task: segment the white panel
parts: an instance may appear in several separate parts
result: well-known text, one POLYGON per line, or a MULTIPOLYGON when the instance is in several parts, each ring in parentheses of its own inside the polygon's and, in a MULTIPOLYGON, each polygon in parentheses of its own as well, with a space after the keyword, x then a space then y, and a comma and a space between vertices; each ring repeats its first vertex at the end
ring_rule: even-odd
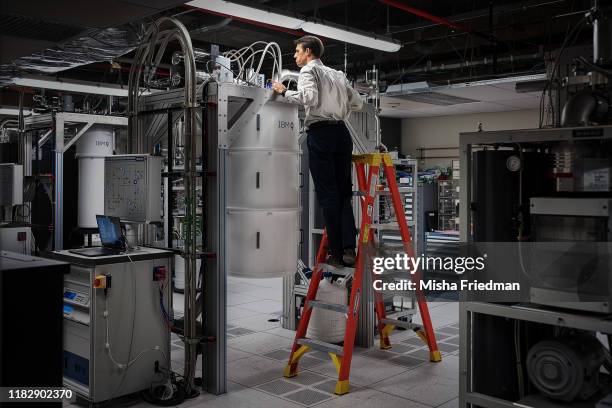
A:
POLYGON ((104 215, 118 217, 123 221, 140 222, 147 223, 160 221, 161 195, 161 172, 162 158, 153 156, 140 154, 141 155, 118 155, 105 158, 105 178, 104 215))
POLYGON ((15 164, 0 164, 0 206, 11 206, 23 204, 23 166, 15 164))
POLYGON ((31 231, 30 227, 4 227, 0 229, 0 250, 16 252, 25 255, 31 255, 31 231))

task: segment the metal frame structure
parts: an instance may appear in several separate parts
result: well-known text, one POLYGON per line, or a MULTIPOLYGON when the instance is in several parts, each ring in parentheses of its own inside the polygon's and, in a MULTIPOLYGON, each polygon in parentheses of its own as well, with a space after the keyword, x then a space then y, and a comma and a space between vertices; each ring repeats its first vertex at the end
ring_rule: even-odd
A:
MULTIPOLYGON (((478 302, 462 302, 460 306, 459 407, 473 407, 508 408, 520 405, 520 401, 508 401, 473 391, 473 367, 474 363, 473 342, 474 334, 473 329, 474 321, 481 315, 497 316, 508 319, 538 323, 546 325, 600 332, 608 334, 612 334, 612 322, 604 315, 577 313, 530 305, 507 305, 478 302)), ((476 146, 524 143, 541 143, 572 142, 592 140, 612 140, 612 125, 583 128, 556 128, 460 133, 460 155, 462 176, 460 184, 460 242, 472 242, 469 226, 473 223, 470 208, 472 192, 472 154, 476 146)))
MULTIPOLYGON (((243 126, 248 117, 254 115, 269 101, 283 102, 282 98, 275 96, 271 90, 254 87, 247 87, 229 83, 217 83, 211 82, 199 90, 197 97, 199 106, 196 110, 198 129, 202 128, 202 133, 196 133, 196 137, 202 140, 201 152, 203 163, 202 171, 197 172, 203 179, 203 193, 206 197, 203 212, 204 219, 203 236, 204 247, 202 252, 198 252, 197 257, 202 259, 202 264, 204 285, 202 294, 197 299, 197 309, 202 312, 203 333, 201 337, 208 341, 202 341, 202 374, 206 379, 206 391, 215 394, 226 393, 226 355, 227 345, 226 328, 227 314, 226 305, 227 277, 226 273, 227 243, 226 235, 227 215, 226 207, 227 159, 228 151, 234 141, 244 133, 243 126)), ((176 172, 171 167, 171 152, 173 125, 181 115, 184 95, 182 89, 165 92, 161 92, 141 98, 138 119, 141 123, 137 127, 140 133, 138 137, 161 140, 167 131, 168 137, 169 168, 167 173, 169 177, 176 172), (177 118, 170 113, 178 113, 177 118)))
MULTIPOLYGON (((125 117, 64 112, 54 112, 49 114, 30 116, 24 119, 26 133, 38 130, 46 130, 45 134, 36 142, 39 149, 50 140, 54 143, 54 186, 53 190, 54 210, 54 237, 53 250, 63 249, 63 189, 64 185, 63 174, 63 167, 64 155, 78 140, 82 136, 94 125, 105 125, 115 127, 127 127, 129 121, 125 117), (80 127, 76 134, 67 141, 64 137, 67 126, 75 126, 80 127)), ((26 176, 31 174, 31 167, 27 170, 26 176)), ((31 157, 31 153, 25 153, 31 157)), ((115 141, 113 136, 113 146, 115 141)), ((32 139, 26 138, 26 141, 32 139)))
POLYGON ((462 175, 460 183, 460 209, 459 213, 460 223, 460 242, 470 242, 469 227, 473 221, 470 209, 472 182, 472 154, 474 146, 486 144, 491 145, 509 143, 567 142, 593 140, 612 139, 612 126, 600 126, 585 128, 558 128, 514 130, 460 133, 460 163, 462 175))
POLYGON ((517 305, 512 306, 479 302, 461 302, 460 308, 459 389, 459 407, 515 408, 521 406, 520 401, 509 401, 473 391, 471 380, 473 352, 471 345, 474 334, 472 330, 474 321, 480 315, 498 316, 503 318, 538 323, 566 328, 571 328, 608 334, 612 334, 612 322, 604 316, 598 315, 590 316, 576 313, 517 305))
MULTIPOLYGON (((410 167, 413 180, 412 187, 398 186, 398 190, 402 200, 402 204, 406 218, 406 223, 410 231, 411 241, 413 248, 418 255, 418 249, 421 245, 420 238, 420 232, 417 221, 419 209, 418 204, 418 159, 394 159, 393 162, 394 169, 399 165, 410 167), (412 207, 409 211, 406 207, 406 194, 412 194, 412 207), (408 219, 409 214, 412 219, 408 219)), ((392 201, 392 196, 388 186, 383 190, 377 192, 377 198, 374 205, 374 216, 373 218, 376 229, 376 242, 381 250, 386 245, 394 244, 392 248, 403 252, 399 223, 395 221, 381 223, 380 216, 380 197, 385 196, 389 201, 392 201)), ((407 318, 407 321, 411 321, 412 315, 416 313, 415 304, 415 298, 414 293, 409 292, 405 293, 397 291, 396 293, 387 293, 382 296, 392 301, 393 309, 390 313, 397 313, 392 317, 396 319, 407 318), (400 310, 395 312, 395 299, 400 297, 400 310), (404 307, 404 299, 408 299, 410 307, 406 309, 404 307)), ((374 328, 370 329, 372 340, 374 336, 374 328)), ((393 207, 393 203, 390 202, 389 208, 393 207)))

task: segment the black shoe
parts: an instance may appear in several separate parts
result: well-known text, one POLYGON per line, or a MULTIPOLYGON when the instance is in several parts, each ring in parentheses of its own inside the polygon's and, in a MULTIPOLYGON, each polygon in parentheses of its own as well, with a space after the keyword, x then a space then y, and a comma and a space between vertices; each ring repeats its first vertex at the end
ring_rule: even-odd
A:
POLYGON ((341 269, 345 268, 343 263, 342 258, 329 254, 326 260, 326 264, 333 268, 337 269, 341 269))
POLYGON ((356 256, 355 249, 353 248, 346 248, 342 257, 342 261, 344 265, 350 267, 354 267, 356 260, 356 256))

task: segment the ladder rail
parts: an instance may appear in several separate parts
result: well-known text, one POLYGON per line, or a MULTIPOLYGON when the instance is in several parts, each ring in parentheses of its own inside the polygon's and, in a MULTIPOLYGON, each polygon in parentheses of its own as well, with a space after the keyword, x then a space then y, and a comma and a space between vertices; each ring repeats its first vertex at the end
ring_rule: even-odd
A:
MULTIPOLYGON (((366 248, 371 248, 375 240, 373 223, 374 200, 377 195, 381 165, 387 180, 405 252, 411 257, 415 256, 409 229, 407 224, 391 159, 388 153, 374 153, 353 156, 357 177, 361 207, 361 222, 359 236, 357 243, 357 256, 348 305, 337 305, 315 300, 322 276, 327 253, 328 239, 326 229, 318 250, 316 262, 305 300, 303 310, 287 365, 284 372, 285 377, 296 376, 299 358, 312 348, 328 352, 338 372, 338 379, 335 389, 336 394, 341 395, 349 392, 349 376, 357 324, 359 306, 363 295, 363 275, 370 261, 366 248), (347 319, 343 345, 340 346, 305 337, 311 316, 314 308, 320 308, 346 313, 347 319)), ((395 327, 411 328, 422 339, 428 344, 430 351, 430 360, 435 362, 441 359, 438 349, 424 293, 417 287, 417 303, 425 328, 425 333, 418 325, 386 317, 382 292, 374 291, 377 322, 382 349, 391 348, 389 336, 395 327)), ((420 270, 412 277, 421 281, 420 270)))
MULTIPOLYGON (((294 357, 300 348, 297 340, 305 337, 312 312, 312 308, 308 307, 308 308, 305 307, 296 332, 296 341, 294 341, 287 366, 284 373, 285 377, 292 377, 297 375, 297 365, 299 358, 295 359, 294 357)), ((316 299, 320 280, 322 276, 322 268, 319 266, 324 263, 326 259, 326 249, 328 242, 326 230, 324 230, 323 237, 317 253, 316 264, 311 277, 306 297, 304 301, 305 306, 310 301, 316 299)))
MULTIPOLYGON (((402 205, 394 169, 391 160, 383 157, 384 167, 387 180, 391 194, 393 204, 405 251, 409 257, 415 258, 415 252, 413 247, 409 229, 404 214, 404 209, 402 205)), ((426 337, 430 352, 430 360, 435 361, 439 361, 441 357, 437 344, 424 292, 420 286, 420 282, 422 278, 420 268, 417 268, 412 279, 416 284, 416 292, 417 302, 425 330, 426 337)))

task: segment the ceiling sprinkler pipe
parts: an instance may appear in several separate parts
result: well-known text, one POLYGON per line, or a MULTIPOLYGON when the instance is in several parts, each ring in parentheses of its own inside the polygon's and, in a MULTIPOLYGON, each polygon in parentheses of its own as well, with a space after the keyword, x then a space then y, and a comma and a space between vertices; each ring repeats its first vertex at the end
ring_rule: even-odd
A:
POLYGON ((416 8, 395 0, 378 0, 382 3, 407 12, 418 16, 433 22, 446 26, 455 30, 467 32, 472 34, 473 31, 471 27, 463 24, 453 22, 444 18, 431 14, 423 10, 416 8))

